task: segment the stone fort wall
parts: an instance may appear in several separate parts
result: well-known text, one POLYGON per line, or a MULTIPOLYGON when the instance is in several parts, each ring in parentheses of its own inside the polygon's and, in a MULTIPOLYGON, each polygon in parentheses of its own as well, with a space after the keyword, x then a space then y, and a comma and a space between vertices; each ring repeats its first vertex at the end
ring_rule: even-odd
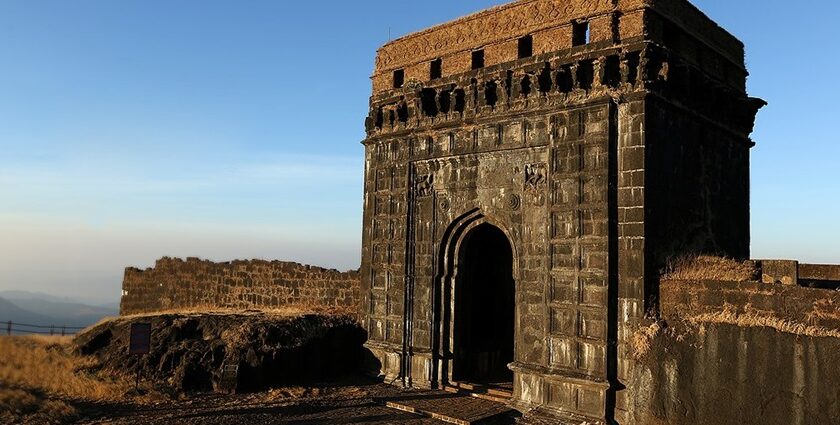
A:
MULTIPOLYGON (((678 425, 701 424, 734 425, 759 425, 820 424, 836 423, 840 413, 837 388, 840 381, 840 321, 840 292, 779 283, 665 280, 661 282, 660 322, 637 332, 636 354, 641 364, 628 384, 645 390, 635 399, 637 415, 633 423, 678 425)), ((824 270, 837 271, 839 266, 819 266, 824 270)))
POLYGON ((185 260, 165 257, 155 262, 155 267, 144 270, 129 267, 125 270, 120 311, 122 315, 207 308, 244 310, 249 309, 266 310, 296 307, 314 310, 334 310, 353 313, 358 312, 359 294, 359 275, 357 271, 344 272, 289 262, 252 260, 218 263, 192 258, 185 260))

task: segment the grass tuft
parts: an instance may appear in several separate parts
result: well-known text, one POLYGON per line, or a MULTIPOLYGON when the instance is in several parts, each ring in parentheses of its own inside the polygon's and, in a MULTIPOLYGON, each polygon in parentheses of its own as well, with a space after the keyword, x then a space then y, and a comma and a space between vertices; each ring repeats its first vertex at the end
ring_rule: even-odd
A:
POLYGON ((636 360, 640 360, 649 354, 653 344, 654 339, 659 335, 663 328, 660 322, 656 321, 647 326, 641 326, 634 332, 630 340, 633 356, 636 360))
POLYGON ((686 256, 677 258, 669 262, 666 271, 662 277, 667 280, 703 280, 722 281, 741 282, 757 280, 759 271, 754 261, 739 261, 723 257, 699 255, 701 256, 686 256))

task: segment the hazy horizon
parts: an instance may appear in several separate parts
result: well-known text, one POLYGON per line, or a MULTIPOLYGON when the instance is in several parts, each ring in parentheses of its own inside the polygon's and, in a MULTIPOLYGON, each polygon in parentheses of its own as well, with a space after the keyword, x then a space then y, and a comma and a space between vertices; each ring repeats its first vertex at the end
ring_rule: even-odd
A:
MULTIPOLYGON (((124 267, 150 267, 162 256, 203 258, 218 261, 256 258, 294 261, 345 270, 357 268, 360 262, 364 123, 376 48, 392 38, 504 2, 432 0, 418 4, 368 0, 328 5, 314 2, 292 3, 258 0, 246 3, 227 1, 82 1, 8 0, 0 4, 0 91, 0 263, 0 289, 39 292, 95 303, 118 301, 124 267)), ((752 154, 752 253, 754 258, 791 258, 814 263, 840 263, 840 234, 837 160, 840 148, 833 126, 840 89, 828 76, 840 63, 840 58, 827 53, 840 3, 821 0, 808 4, 822 13, 808 16, 808 32, 792 36, 789 2, 749 0, 731 2, 697 1, 693 3, 746 44, 749 94, 770 102, 758 115, 752 154)))

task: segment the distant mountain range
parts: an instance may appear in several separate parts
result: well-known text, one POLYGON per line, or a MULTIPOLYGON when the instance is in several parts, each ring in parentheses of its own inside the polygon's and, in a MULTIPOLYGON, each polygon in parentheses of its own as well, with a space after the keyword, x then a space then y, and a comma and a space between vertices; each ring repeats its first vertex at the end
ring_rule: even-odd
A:
MULTIPOLYGON (((53 326, 85 327, 93 324, 106 317, 119 315, 118 305, 98 306, 89 305, 69 299, 42 294, 19 291, 0 291, 0 325, 9 321, 34 325, 53 326)), ((5 326, 0 326, 0 332, 5 332, 5 326)))

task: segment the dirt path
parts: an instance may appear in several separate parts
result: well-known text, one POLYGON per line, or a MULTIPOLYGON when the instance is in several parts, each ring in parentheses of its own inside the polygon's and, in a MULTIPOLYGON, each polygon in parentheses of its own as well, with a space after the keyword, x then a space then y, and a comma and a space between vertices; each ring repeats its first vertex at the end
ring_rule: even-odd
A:
POLYGON ((229 396, 212 394, 194 395, 187 399, 153 405, 89 405, 82 409, 83 418, 78 424, 115 424, 136 425, 180 424, 193 425, 203 424, 236 425, 287 424, 301 425, 307 424, 404 424, 409 425, 441 424, 436 420, 387 408, 381 400, 406 394, 398 388, 382 384, 357 384, 350 386, 322 386, 311 388, 293 387, 274 390, 268 393, 229 396))

